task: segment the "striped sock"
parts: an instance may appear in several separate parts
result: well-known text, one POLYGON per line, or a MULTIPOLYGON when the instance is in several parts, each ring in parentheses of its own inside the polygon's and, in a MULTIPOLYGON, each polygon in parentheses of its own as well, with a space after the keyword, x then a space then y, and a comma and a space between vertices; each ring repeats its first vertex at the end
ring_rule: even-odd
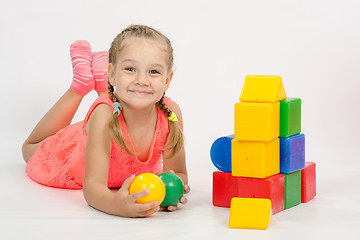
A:
POLYGON ((107 51, 103 51, 101 52, 96 52, 92 53, 92 73, 94 77, 95 81, 95 91, 98 91, 107 92, 108 86, 108 60, 109 56, 107 51))
POLYGON ((87 41, 83 40, 78 40, 71 45, 70 49, 70 53, 72 62, 73 70, 73 79, 72 83, 70 87, 73 91, 85 96, 89 92, 93 89, 95 84, 94 82, 94 78, 91 71, 91 61, 92 57, 91 52, 91 46, 87 41))

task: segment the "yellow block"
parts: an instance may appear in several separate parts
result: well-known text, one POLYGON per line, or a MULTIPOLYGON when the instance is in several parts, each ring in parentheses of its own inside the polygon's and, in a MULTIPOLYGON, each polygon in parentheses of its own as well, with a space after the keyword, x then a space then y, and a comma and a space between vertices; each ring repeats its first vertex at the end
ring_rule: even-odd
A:
POLYGON ((271 203, 270 199, 252 198, 232 198, 231 201, 230 213, 229 222, 229 228, 255 229, 259 229, 266 230, 271 222, 272 216, 271 203))
POLYGON ((279 141, 279 137, 269 142, 258 142, 242 141, 232 140, 232 175, 241 177, 264 178, 280 173, 279 141))
POLYGON ((279 136, 280 110, 280 102, 270 103, 260 103, 240 102, 235 104, 235 134, 234 138, 238 140, 251 141, 269 141, 279 136))
POLYGON ((246 76, 242 91, 240 97, 240 101, 253 102, 274 102, 285 99, 286 95, 284 87, 282 82, 282 78, 279 76, 254 75, 253 75, 248 75, 250 76, 246 76))

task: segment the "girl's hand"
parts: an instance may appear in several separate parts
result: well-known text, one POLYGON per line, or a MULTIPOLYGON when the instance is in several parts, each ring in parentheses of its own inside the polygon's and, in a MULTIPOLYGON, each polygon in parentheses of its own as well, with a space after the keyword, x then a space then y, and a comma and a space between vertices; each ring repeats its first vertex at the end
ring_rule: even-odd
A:
MULTIPOLYGON (((160 210, 163 211, 173 211, 177 210, 177 204, 173 206, 164 207, 160 207, 160 210)), ((189 201, 188 200, 186 197, 182 196, 179 202, 179 203, 184 204, 185 204, 189 201)), ((190 192, 190 188, 189 185, 186 184, 184 187, 184 194, 186 194, 190 192)), ((174 173, 176 173, 172 170, 168 171, 174 173)))
POLYGON ((134 174, 124 181, 122 186, 119 190, 115 195, 115 204, 118 204, 119 215, 125 217, 144 217, 152 215, 160 210, 159 204, 156 200, 150 203, 142 204, 136 203, 136 200, 140 198, 149 194, 150 190, 146 189, 129 195, 129 189, 131 182, 134 180, 135 176, 134 174))

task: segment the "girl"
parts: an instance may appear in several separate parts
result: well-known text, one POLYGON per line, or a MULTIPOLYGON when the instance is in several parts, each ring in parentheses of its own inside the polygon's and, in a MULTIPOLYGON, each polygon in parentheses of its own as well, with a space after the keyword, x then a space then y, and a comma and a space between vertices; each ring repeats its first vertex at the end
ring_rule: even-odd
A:
MULTIPOLYGON (((172 171, 182 179, 185 185, 185 193, 189 192, 182 131, 182 118, 179 106, 164 95, 173 77, 173 51, 169 39, 155 29, 140 25, 132 25, 121 32, 112 42, 109 52, 92 53, 89 43, 85 41, 78 41, 72 44, 70 51, 73 67, 73 81, 69 89, 39 122, 23 145, 23 156, 27 164, 26 171, 30 178, 44 185, 62 188, 83 189, 84 197, 89 205, 106 213, 127 217, 145 217, 159 211, 158 203, 137 204, 136 200, 150 193, 148 189, 129 195, 129 186, 136 175, 145 172, 160 173, 164 171, 172 171), (70 125, 72 119, 83 97, 93 89, 98 92, 99 98, 94 102, 83 121, 70 125), (109 188, 121 187, 114 195, 109 188), (165 159, 161 163, 161 156, 165 159)), ((182 196, 180 203, 185 204, 188 200, 182 196)), ((171 206, 166 209, 172 211, 177 207, 171 206)))

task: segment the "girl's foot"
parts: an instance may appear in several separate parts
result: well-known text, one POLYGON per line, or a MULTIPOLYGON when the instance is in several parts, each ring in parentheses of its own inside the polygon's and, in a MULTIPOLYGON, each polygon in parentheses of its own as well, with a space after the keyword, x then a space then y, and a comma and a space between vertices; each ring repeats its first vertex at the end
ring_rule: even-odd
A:
POLYGON ((94 86, 95 91, 100 92, 107 92, 108 88, 108 60, 109 56, 107 51, 103 51, 101 52, 96 52, 92 53, 92 73, 94 77, 95 81, 95 88, 94 86))
POLYGON ((70 89, 77 93, 78 93, 84 96, 94 88, 95 84, 91 69, 92 56, 91 53, 91 46, 87 41, 83 40, 78 40, 71 45, 70 49, 70 53, 72 62, 73 70, 73 80, 70 89))

